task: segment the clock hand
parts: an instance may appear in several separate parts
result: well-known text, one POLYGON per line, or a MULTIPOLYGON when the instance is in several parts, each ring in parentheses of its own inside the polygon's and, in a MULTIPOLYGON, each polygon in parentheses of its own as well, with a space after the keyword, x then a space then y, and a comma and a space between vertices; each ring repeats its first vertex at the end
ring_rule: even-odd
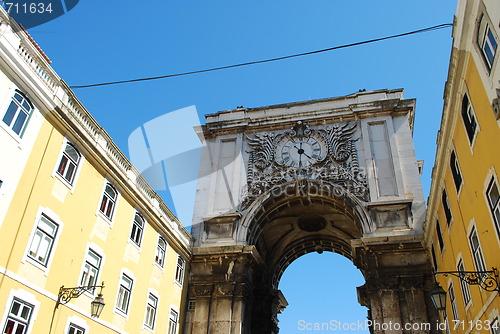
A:
POLYGON ((295 145, 294 148, 296 148, 298 152, 299 156, 300 155, 304 154, 304 150, 300 147, 301 148, 297 148, 295 145))
POLYGON ((304 152, 301 154, 303 154, 310 159, 312 159, 309 155, 304 152))

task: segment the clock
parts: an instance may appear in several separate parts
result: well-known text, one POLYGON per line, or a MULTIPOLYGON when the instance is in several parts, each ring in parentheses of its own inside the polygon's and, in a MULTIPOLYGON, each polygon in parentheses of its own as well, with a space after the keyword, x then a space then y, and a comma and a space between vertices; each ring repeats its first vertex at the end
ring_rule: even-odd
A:
POLYGON ((275 151, 275 159, 278 164, 296 168, 304 168, 314 164, 323 160, 326 158, 328 151, 326 142, 320 134, 313 133, 308 136, 295 136, 297 137, 286 136, 277 143, 275 151))

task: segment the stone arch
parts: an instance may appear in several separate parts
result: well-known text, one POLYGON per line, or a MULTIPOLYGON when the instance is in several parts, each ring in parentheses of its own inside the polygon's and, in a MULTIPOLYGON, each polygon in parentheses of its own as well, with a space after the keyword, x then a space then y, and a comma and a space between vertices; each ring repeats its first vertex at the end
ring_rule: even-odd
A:
POLYGON ((236 228, 236 239, 247 244, 254 244, 266 223, 273 219, 280 211, 288 207, 313 205, 315 203, 328 203, 333 207, 343 211, 352 218, 354 222, 360 230, 362 235, 371 233, 375 230, 375 226, 369 216, 364 203, 340 185, 335 184, 325 181, 304 179, 302 180, 295 180, 284 184, 278 185, 266 192, 256 199, 245 212, 236 228))

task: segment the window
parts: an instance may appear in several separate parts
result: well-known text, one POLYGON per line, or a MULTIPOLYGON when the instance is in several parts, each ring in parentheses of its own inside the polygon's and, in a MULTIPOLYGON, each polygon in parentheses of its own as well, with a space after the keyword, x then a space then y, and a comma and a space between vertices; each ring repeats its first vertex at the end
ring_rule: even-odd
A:
POLYGON ((500 238, 500 193, 497 185, 493 177, 488 186, 487 193, 488 203, 491 211, 494 223, 498 237, 500 238))
POLYGON ((168 334, 176 334, 177 332, 178 317, 178 313, 172 309, 170 311, 169 323, 168 330, 168 334))
POLYGON ((175 276, 175 281, 179 283, 180 284, 184 283, 183 282, 185 267, 185 261, 179 254, 177 264, 175 276))
POLYGON ((3 122, 15 133, 21 137, 23 136, 24 130, 28 122, 34 108, 30 101, 20 92, 16 90, 8 108, 3 118, 3 122))
POLYGON ((440 247, 440 251, 442 252, 444 248, 444 242, 440 226, 439 220, 437 220, 436 223, 436 231, 438 242, 440 247))
POLYGON ((48 262, 56 236, 58 228, 58 225, 44 214, 42 214, 37 225, 36 229, 30 244, 28 253, 28 257, 34 260, 38 263, 46 267, 47 267, 48 262))
POLYGON ((165 239, 161 236, 159 236, 157 246, 155 257, 155 263, 159 265, 159 266, 163 268, 164 264, 165 257, 166 251, 166 247, 167 245, 165 239))
POLYGON ((453 286, 453 284, 450 284, 448 291, 449 296, 452 309, 453 316, 454 320, 460 320, 457 307, 456 298, 453 286))
POLYGON ((126 314, 128 313, 128 310, 131 294, 133 284, 133 280, 131 278, 124 274, 123 273, 120 282, 116 307, 118 310, 126 314))
POLYGON ((153 329, 154 329, 156 315, 158 300, 158 298, 153 295, 154 294, 149 293, 148 298, 146 309, 146 314, 144 323, 148 328, 153 329))
POLYGON ((111 220, 112 218, 115 205, 118 194, 116 190, 111 184, 107 183, 104 191, 101 203, 99 210, 104 216, 111 220))
POLYGON ((2 333, 7 334, 23 334, 27 333, 30 321, 34 306, 14 297, 14 299, 10 308, 4 329, 2 333))
POLYGON ((489 71, 492 68, 497 49, 498 43, 492 30, 484 15, 480 18, 480 26, 478 34, 478 44, 482 52, 483 57, 489 71))
POLYGON ((434 245, 432 245, 431 250, 431 254, 434 267, 434 268, 437 272, 438 265, 435 251, 434 245))
MULTIPOLYGON (((470 303, 471 299, 470 289, 468 283, 461 279, 460 280, 461 288, 465 305, 467 305, 470 303)), ((460 260, 457 266, 457 270, 461 272, 465 271, 465 269, 462 258, 460 260)))
POLYGON ((142 236, 144 227, 144 220, 142 216, 138 213, 136 213, 134 219, 132 226, 132 230, 131 233, 130 238, 133 242, 139 246, 141 245, 142 236))
POLYGON ((462 118, 465 126, 469 141, 471 145, 473 141, 476 133, 477 128, 477 124, 475 115, 468 97, 465 93, 462 102, 462 118))
MULTIPOLYGON (((97 285, 97 281, 99 273, 102 260, 101 256, 91 249, 89 249, 88 253, 85 260, 82 276, 80 281, 80 285, 89 287, 97 285)), ((95 289, 91 289, 92 293, 95 289)))
POLYGON ((450 165, 453 178, 457 191, 458 193, 460 189, 462 184, 462 176, 459 168, 458 161, 456 156, 455 151, 452 151, 450 159, 450 165))
POLYGON ((84 334, 86 330, 72 323, 70 323, 69 328, 67 333, 70 334, 84 334))
POLYGON ((445 215, 448 227, 451 224, 452 220, 452 213, 449 204, 447 194, 445 189, 444 188, 442 195, 442 202, 445 215))
POLYGON ((57 171, 57 173, 61 176, 72 186, 74 179, 78 166, 80 162, 81 156, 77 149, 71 144, 67 143, 66 147, 61 158, 57 171))
POLYGON ((476 268, 477 271, 486 271, 486 267, 480 244, 475 226, 474 225, 469 235, 469 240, 473 258, 476 268))

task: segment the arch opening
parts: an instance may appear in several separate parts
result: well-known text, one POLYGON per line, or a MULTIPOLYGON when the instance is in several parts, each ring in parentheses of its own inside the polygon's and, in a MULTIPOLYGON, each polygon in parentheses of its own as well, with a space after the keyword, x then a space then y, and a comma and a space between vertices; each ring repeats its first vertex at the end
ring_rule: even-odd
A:
POLYGON ((322 254, 309 253, 298 258, 287 268, 279 283, 279 288, 289 305, 278 316, 280 332, 287 333, 316 331, 321 328, 321 333, 336 330, 343 330, 360 333, 369 333, 369 327, 367 321, 368 310, 365 306, 359 305, 356 288, 363 285, 365 281, 363 275, 348 258, 327 251, 322 254))

